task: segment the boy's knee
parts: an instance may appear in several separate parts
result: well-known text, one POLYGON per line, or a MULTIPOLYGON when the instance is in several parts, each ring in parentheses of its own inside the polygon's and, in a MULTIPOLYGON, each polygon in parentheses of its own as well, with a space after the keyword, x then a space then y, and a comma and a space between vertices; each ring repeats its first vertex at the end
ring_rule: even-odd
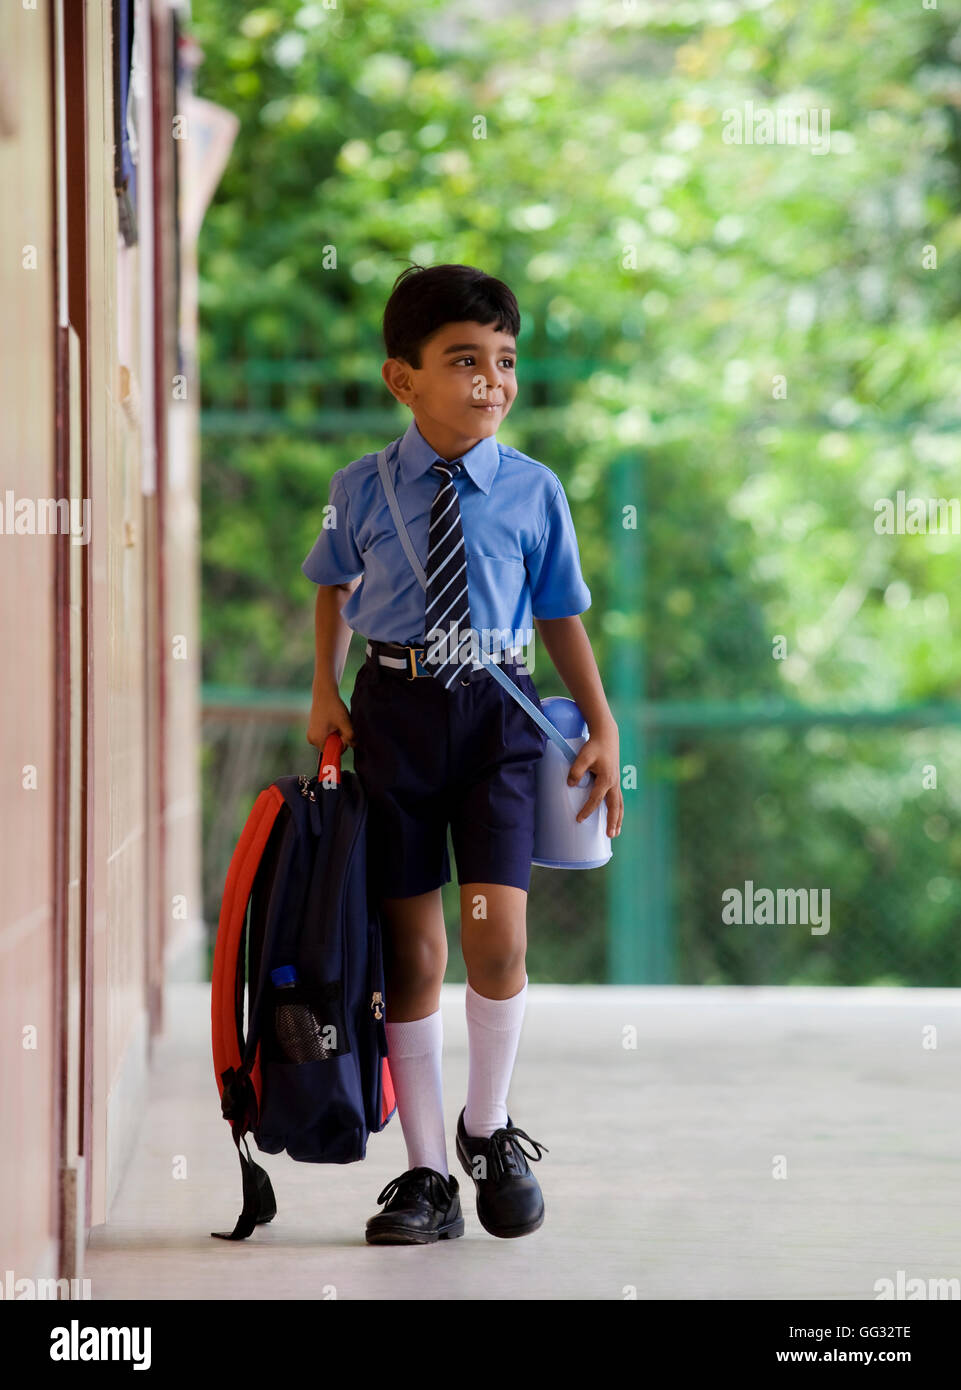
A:
POLYGON ((524 944, 494 939, 488 941, 476 940, 464 951, 466 963, 471 974, 483 979, 488 984, 497 985, 512 978, 524 967, 526 952, 524 944))
POLYGON ((389 946, 384 942, 384 963, 386 980, 409 990, 425 990, 440 986, 444 979, 448 958, 447 941, 428 940, 406 940, 389 946))

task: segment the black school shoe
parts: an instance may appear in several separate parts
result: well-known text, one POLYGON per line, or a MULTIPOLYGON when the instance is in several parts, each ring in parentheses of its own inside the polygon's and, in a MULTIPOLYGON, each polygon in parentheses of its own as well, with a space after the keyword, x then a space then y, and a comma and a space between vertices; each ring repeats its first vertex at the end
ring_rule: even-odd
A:
POLYGON ((477 1215, 482 1225, 491 1235, 506 1238, 519 1237, 537 1230, 544 1221, 544 1204, 540 1187, 527 1162, 528 1157, 538 1161, 547 1148, 513 1125, 508 1114, 506 1127, 499 1128, 488 1138, 468 1135, 464 1123, 465 1106, 458 1117, 456 1136, 456 1150, 460 1162, 475 1183, 477 1215), (528 1139, 539 1152, 530 1154, 520 1143, 521 1138, 528 1139), (485 1162, 474 1167, 474 1159, 481 1155, 485 1162))
POLYGON ((367 1220, 366 1227, 366 1242, 372 1244, 421 1244, 459 1237, 464 1231, 457 1179, 450 1175, 446 1180, 438 1171, 425 1167, 415 1167, 391 1181, 377 1198, 378 1203, 386 1202, 385 1209, 367 1220))

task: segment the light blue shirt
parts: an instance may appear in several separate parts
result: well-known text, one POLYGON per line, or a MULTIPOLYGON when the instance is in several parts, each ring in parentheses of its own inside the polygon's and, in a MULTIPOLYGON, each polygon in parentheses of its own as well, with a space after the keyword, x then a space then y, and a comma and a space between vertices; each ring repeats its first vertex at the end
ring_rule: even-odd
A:
MULTIPOLYGON (((582 577, 577 542, 568 502, 561 481, 548 467, 489 436, 462 456, 464 467, 453 478, 460 505, 466 555, 471 622, 485 651, 524 645, 532 639, 531 617, 548 619, 577 615, 590 606, 592 596, 582 577), (484 638, 484 629, 504 635, 484 638)), ((425 641, 425 594, 401 545, 377 469, 376 451, 354 461, 333 475, 325 524, 301 567, 305 575, 318 585, 344 584, 362 574, 363 580, 341 609, 347 625, 371 639, 415 645, 425 641)), ((412 419, 406 433, 387 447, 387 463, 414 549, 426 570, 430 510, 442 478, 431 470, 438 457, 412 419)))

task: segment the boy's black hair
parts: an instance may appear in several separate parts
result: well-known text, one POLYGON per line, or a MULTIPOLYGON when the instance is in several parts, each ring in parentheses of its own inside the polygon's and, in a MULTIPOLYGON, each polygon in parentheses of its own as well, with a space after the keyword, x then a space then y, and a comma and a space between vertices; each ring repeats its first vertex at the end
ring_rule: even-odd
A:
POLYGON ((471 320, 485 325, 494 323, 495 330, 517 336, 520 329, 520 312, 515 296, 506 283, 471 266, 456 264, 442 264, 430 267, 408 266, 396 279, 383 316, 383 333, 387 356, 402 358, 415 369, 421 368, 421 348, 427 340, 447 323, 471 320))

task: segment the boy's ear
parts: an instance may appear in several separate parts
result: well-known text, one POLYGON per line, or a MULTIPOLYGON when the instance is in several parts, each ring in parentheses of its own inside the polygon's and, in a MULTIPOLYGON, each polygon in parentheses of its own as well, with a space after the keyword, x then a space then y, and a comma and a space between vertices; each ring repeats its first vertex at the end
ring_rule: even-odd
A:
POLYGON ((410 397, 412 390, 411 370, 409 364, 400 358, 388 358, 382 366, 382 376, 388 388, 397 400, 404 404, 410 404, 410 397))

